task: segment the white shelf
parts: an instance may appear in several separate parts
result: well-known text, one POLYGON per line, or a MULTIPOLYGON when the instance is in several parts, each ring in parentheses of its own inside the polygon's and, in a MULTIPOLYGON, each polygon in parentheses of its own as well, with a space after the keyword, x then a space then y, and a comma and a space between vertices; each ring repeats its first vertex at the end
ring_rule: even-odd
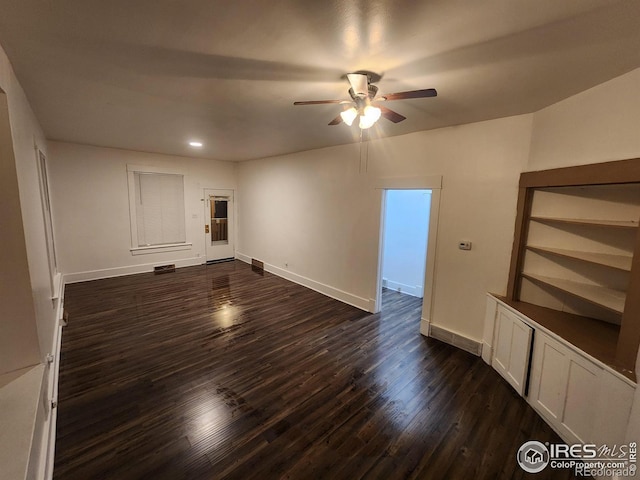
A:
POLYGON ((545 284, 580 298, 588 302, 602 307, 619 314, 623 314, 626 297, 624 292, 601 286, 588 284, 562 279, 523 272, 522 276, 531 280, 545 284))
POLYGON ((29 458, 32 451, 32 444, 36 427, 36 419, 42 400, 42 387, 45 365, 40 364, 5 374, 0 376, 0 423, 1 427, 0 432, 0 479, 24 479, 29 469, 29 458))
POLYGON ((618 220, 588 219, 564 218, 547 217, 537 216, 531 216, 529 220, 545 223, 559 223, 579 225, 604 227, 623 228, 633 229, 634 228, 638 228, 640 222, 631 220, 626 221, 618 220))
POLYGON ((526 248, 533 251, 550 253, 556 255, 576 259, 625 271, 631 271, 632 256, 609 254, 579 251, 564 249, 527 245, 526 248))

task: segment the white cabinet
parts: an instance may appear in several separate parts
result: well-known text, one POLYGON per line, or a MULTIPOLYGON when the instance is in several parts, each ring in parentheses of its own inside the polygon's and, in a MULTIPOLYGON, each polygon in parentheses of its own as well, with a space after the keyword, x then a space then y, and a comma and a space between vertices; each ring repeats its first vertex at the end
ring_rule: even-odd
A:
POLYGON ((511 312, 499 305, 495 321, 495 351, 492 362, 493 366, 519 394, 523 395, 525 387, 529 361, 532 333, 532 328, 511 312))
POLYGON ((573 442, 586 442, 593 440, 593 430, 597 406, 596 400, 599 394, 600 380, 603 369, 542 332, 536 332, 531 378, 531 387, 528 400, 533 407, 567 439, 573 442))
POLYGON ((527 401, 562 438, 567 443, 589 443, 614 445, 624 443, 636 384, 543 327, 532 319, 515 310, 493 296, 488 296, 484 343, 490 356, 492 366, 522 395, 531 358, 529 385, 527 401), (534 350, 530 356, 530 344, 534 350))
POLYGON ((566 388, 568 357, 568 353, 566 349, 543 334, 536 332, 532 370, 531 388, 529 394, 529 402, 543 417, 552 422, 561 422, 566 394, 566 388))

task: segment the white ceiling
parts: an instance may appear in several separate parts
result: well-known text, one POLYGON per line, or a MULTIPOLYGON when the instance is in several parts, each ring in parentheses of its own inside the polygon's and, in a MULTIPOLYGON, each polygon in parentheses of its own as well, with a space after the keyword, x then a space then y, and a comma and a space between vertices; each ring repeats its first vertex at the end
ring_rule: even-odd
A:
POLYGON ((0 0, 0 41, 49 139, 145 151, 230 160, 250 159, 358 141, 358 126, 326 126, 341 110, 340 105, 292 106, 295 100, 347 99, 348 82, 342 76, 349 71, 368 70, 381 74, 380 93, 436 87, 439 97, 389 102, 385 104, 408 118, 398 125, 382 119, 369 132, 371 137, 390 136, 534 111, 640 66, 640 1, 636 0, 322 0, 223 1, 219 0, 0 0), (199 152, 186 145, 191 138, 206 143, 199 152))

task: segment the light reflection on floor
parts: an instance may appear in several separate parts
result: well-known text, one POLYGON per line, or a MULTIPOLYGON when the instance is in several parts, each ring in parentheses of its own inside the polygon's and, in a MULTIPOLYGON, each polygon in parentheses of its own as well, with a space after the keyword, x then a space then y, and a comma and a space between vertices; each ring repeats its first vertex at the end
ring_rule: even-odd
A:
POLYGON ((212 309, 211 318, 214 323, 221 328, 229 328, 239 323, 242 313, 242 309, 234 304, 232 298, 232 289, 229 275, 224 274, 216 276, 211 279, 211 289, 209 293, 209 301, 212 309))
MULTIPOLYGON (((412 405, 427 386, 428 379, 413 368, 404 361, 393 363, 382 360, 389 358, 389 348, 398 349, 406 348, 405 346, 393 343, 391 347, 381 343, 373 354, 376 366, 374 374, 376 381, 387 401, 385 421, 392 423, 395 428, 401 431, 408 427, 413 418, 407 415, 406 411, 413 411, 416 405, 412 405), (391 384, 395 385, 393 389, 387 387, 391 384), (405 384, 399 389, 398 384, 405 384)), ((422 298, 414 297, 415 301, 401 311, 394 309, 393 300, 412 298, 410 296, 384 288, 382 306, 379 322, 379 328, 383 328, 385 320, 385 314, 392 314, 395 318, 399 314, 404 316, 406 321, 415 324, 416 335, 420 335, 419 330, 422 305, 422 298)))
POLYGON ((208 389, 199 389, 193 396, 188 403, 189 407, 184 412, 184 426, 186 435, 191 445, 195 447, 199 444, 206 445, 206 450, 216 449, 225 439, 222 433, 227 425, 233 420, 232 409, 226 405, 223 396, 219 395, 208 389))
POLYGON ((221 328, 228 328, 236 324, 240 323, 242 309, 232 304, 229 300, 228 303, 226 303, 219 305, 218 309, 211 313, 211 317, 214 322, 221 328))

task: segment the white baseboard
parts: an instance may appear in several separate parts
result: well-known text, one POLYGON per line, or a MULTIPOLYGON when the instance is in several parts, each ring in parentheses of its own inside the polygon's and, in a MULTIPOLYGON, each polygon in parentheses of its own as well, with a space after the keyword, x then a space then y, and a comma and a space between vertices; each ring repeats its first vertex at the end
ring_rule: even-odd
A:
POLYGON ((370 298, 369 299, 368 307, 366 310, 367 312, 374 313, 379 313, 375 311, 376 305, 376 299, 370 298))
POLYGON ((420 333, 425 336, 429 336, 430 322, 429 320, 424 318, 425 317, 421 317, 420 326, 420 333))
POLYGON ((199 265, 205 263, 204 257, 191 257, 186 259, 174 260, 170 260, 152 263, 142 264, 111 268, 89 271, 70 273, 64 275, 64 283, 67 284, 99 279, 123 276, 134 274, 152 272, 155 266, 169 264, 175 264, 177 268, 199 265))
POLYGON ((248 264, 251 264, 251 258, 248 256, 244 254, 237 252, 235 254, 235 258, 248 264))
MULTIPOLYGON (((294 273, 289 270, 283 269, 264 262, 264 270, 268 272, 311 289, 318 292, 347 304, 351 305, 367 312, 372 308, 370 299, 363 298, 333 287, 294 273)), ((240 260, 246 263, 251 263, 251 259, 248 255, 236 252, 236 259, 240 260)))
POLYGON ((482 351, 481 355, 483 360, 489 365, 491 365, 492 351, 492 346, 488 344, 484 341, 482 344, 482 351))
POLYGON ((424 297, 423 296, 423 288, 416 286, 407 285, 405 284, 387 279, 383 279, 383 287, 406 294, 420 298, 424 297))
MULTIPOLYGON (((482 349, 482 343, 459 334, 459 333, 454 332, 437 325, 429 324, 428 327, 428 336, 439 340, 478 356, 480 356, 482 349)), ((421 323, 421 334, 422 332, 422 321, 421 323)))

